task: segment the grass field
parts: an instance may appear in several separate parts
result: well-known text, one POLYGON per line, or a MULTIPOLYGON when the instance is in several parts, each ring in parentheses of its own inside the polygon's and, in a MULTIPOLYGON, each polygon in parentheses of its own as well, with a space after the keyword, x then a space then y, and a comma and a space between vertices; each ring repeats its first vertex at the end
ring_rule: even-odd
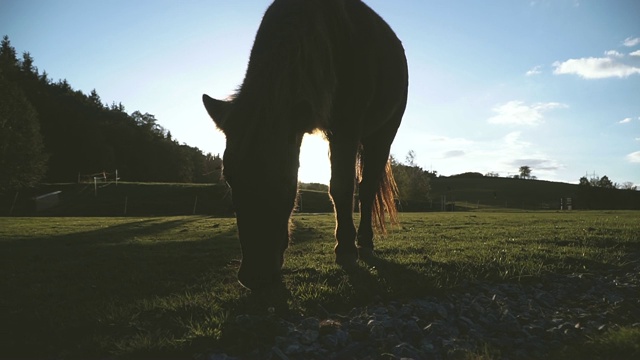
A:
POLYGON ((198 216, 139 218, 0 218, 0 357, 79 358, 113 356, 135 357, 190 356, 217 348, 233 352, 234 343, 225 342, 225 319, 244 313, 266 313, 272 307, 277 314, 297 313, 314 316, 318 311, 346 312, 353 306, 366 305, 375 297, 383 300, 408 298, 445 292, 470 280, 525 282, 558 273, 595 272, 626 265, 631 254, 640 254, 640 212, 626 211, 602 212, 485 212, 400 214, 402 224, 376 243, 381 264, 370 268, 362 264, 359 270, 347 274, 333 263, 333 215, 300 214, 293 217, 295 228, 283 272, 286 288, 257 299, 235 282, 241 256, 234 219, 198 216))

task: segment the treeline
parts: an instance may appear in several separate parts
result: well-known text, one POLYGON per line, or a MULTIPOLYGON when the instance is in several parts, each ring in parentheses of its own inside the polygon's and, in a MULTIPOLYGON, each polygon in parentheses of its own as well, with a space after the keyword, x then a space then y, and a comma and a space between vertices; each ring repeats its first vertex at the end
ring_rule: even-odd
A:
POLYGON ((423 202, 430 199, 431 183, 431 179, 437 177, 437 172, 430 172, 425 170, 416 164, 415 160, 416 156, 415 152, 411 149, 406 156, 404 164, 391 155, 391 164, 395 180, 398 187, 398 200, 401 202, 423 202))
POLYGON ((172 137, 170 132, 160 126, 153 115, 136 111, 128 114, 121 103, 104 104, 94 88, 88 95, 76 90, 65 80, 52 81, 44 70, 41 74, 35 65, 33 57, 25 51, 19 59, 7 36, 3 37, 0 49, 0 191, 32 186, 41 182, 76 182, 79 174, 86 174, 117 171, 122 178, 128 181, 181 182, 210 183, 220 181, 221 157, 203 153, 200 149, 180 143, 172 137))

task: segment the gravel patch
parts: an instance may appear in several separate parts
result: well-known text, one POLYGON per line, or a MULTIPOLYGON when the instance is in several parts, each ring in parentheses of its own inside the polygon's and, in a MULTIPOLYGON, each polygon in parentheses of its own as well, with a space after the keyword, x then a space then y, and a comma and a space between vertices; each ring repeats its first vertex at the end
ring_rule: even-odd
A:
POLYGON ((579 344, 610 329, 622 326, 640 327, 640 266, 637 261, 631 266, 601 274, 589 274, 555 275, 540 282, 527 284, 501 283, 469 283, 447 295, 381 303, 355 308, 346 314, 328 314, 324 316, 285 320, 272 315, 264 317, 241 315, 231 320, 231 326, 242 329, 251 336, 251 329, 265 328, 260 325, 266 321, 275 322, 273 344, 251 351, 239 358, 220 353, 212 353, 200 358, 204 360, 263 359, 285 360, 310 359, 460 359, 470 353, 481 354, 487 353, 499 358, 510 359, 540 359, 565 346, 579 344))

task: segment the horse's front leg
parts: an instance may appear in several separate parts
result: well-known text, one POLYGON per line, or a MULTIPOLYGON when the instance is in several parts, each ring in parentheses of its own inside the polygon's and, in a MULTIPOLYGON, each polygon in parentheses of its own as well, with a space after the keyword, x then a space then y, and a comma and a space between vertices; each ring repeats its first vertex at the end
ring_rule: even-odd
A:
POLYGON ((336 255, 336 263, 342 266, 353 266, 359 257, 355 243, 356 235, 356 229, 353 222, 354 192, 355 184, 355 165, 358 147, 357 141, 352 140, 342 141, 335 138, 330 140, 330 154, 331 166, 330 195, 333 201, 336 219, 336 229, 335 231, 336 243, 334 250, 336 255))

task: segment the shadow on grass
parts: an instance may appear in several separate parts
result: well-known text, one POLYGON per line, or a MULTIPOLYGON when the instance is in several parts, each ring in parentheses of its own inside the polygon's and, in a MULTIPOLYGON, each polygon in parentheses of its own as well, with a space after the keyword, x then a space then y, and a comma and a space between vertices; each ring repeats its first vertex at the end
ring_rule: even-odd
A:
MULTIPOLYGON (((293 268, 285 269, 285 274, 290 280, 291 286, 295 286, 301 298, 309 298, 309 302, 313 302, 316 298, 311 295, 304 293, 305 289, 312 294, 316 288, 329 287, 323 290, 330 294, 320 299, 323 307, 330 311, 348 311, 355 306, 364 306, 380 300, 384 301, 406 297, 413 297, 433 294, 437 289, 431 269, 424 270, 428 266, 436 266, 431 261, 420 264, 408 264, 395 261, 392 255, 383 250, 378 252, 379 255, 368 261, 360 261, 352 267, 344 268, 337 267, 327 268, 327 264, 322 264, 320 268, 316 268, 311 264, 302 268, 293 268)), ((296 221, 293 235, 294 241, 292 247, 298 248, 297 252, 304 251, 318 251, 317 246, 314 242, 327 242, 331 244, 335 241, 331 230, 327 228, 317 229, 301 221, 296 221)), ((326 259, 330 261, 334 260, 333 251, 329 250, 326 259)), ((314 312, 302 303, 301 307, 314 312)), ((441 266, 446 267, 446 263, 441 266)))
POLYGON ((201 217, 171 219, 161 218, 129 221, 112 225, 106 222, 105 227, 69 234, 0 240, 0 294, 0 325, 7 336, 0 337, 0 358, 18 358, 101 357, 114 350, 114 343, 159 331, 179 338, 185 326, 175 324, 176 319, 202 315, 203 309, 178 301, 161 308, 163 302, 189 294, 211 292, 210 285, 235 281, 235 270, 215 267, 211 264, 227 264, 232 257, 240 256, 236 241, 224 241, 235 236, 235 230, 202 233, 191 227, 193 222, 207 220, 201 217))

